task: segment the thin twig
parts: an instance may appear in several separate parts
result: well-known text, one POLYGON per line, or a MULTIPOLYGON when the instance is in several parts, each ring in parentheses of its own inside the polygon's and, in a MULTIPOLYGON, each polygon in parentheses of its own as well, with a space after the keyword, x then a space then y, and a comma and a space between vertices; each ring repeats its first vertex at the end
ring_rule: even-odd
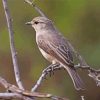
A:
POLYGON ((14 43, 14 34, 12 26, 12 20, 8 6, 7 1, 8 0, 2 0, 4 9, 7 22, 8 29, 9 33, 10 42, 10 46, 12 57, 13 64, 14 68, 15 77, 17 84, 19 87, 19 88, 24 90, 23 84, 22 84, 20 76, 19 68, 17 58, 17 54, 14 43))
POLYGON ((0 77, 0 83, 3 87, 7 89, 7 87, 8 89, 10 85, 4 78, 0 77))
POLYGON ((30 0, 23 0, 30 5, 35 8, 35 9, 41 16, 46 17, 46 16, 43 12, 35 3, 30 0))
POLYGON ((84 96, 81 96, 81 100, 85 100, 84 96))
POLYGON ((46 73, 42 73, 42 74, 39 78, 37 82, 33 87, 31 91, 34 92, 32 91, 36 91, 39 86, 40 86, 46 75, 46 73))
POLYGON ((47 75, 48 74, 52 73, 53 71, 59 69, 63 67, 56 65, 55 65, 53 69, 48 68, 48 67, 45 69, 43 71, 41 75, 36 83, 33 87, 31 91, 33 92, 37 90, 38 87, 39 89, 39 85, 40 86, 42 82, 45 78, 47 75))

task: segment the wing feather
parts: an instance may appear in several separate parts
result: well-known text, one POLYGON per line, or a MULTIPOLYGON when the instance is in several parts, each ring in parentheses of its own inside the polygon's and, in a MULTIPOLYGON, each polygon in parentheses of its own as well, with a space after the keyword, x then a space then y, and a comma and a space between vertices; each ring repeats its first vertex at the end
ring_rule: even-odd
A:
POLYGON ((69 66, 73 66, 74 64, 73 63, 73 59, 71 54, 70 51, 67 46, 63 45, 57 45, 59 44, 55 45, 56 43, 55 42, 45 41, 43 40, 45 39, 38 39, 38 46, 45 51, 45 52, 49 54, 55 58, 63 64, 69 66))

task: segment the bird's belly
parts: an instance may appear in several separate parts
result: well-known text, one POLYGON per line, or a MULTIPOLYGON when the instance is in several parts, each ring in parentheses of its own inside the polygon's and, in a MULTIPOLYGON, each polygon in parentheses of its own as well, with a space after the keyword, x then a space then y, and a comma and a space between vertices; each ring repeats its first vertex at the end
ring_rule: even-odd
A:
POLYGON ((40 48, 39 49, 40 51, 45 58, 46 59, 50 62, 52 62, 56 59, 45 52, 45 51, 40 48))

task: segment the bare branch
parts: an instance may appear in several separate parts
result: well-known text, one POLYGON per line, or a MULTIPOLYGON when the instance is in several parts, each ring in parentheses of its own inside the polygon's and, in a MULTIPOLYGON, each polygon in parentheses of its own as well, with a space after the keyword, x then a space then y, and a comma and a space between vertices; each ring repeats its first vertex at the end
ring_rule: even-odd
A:
POLYGON ((45 69, 43 71, 37 82, 33 87, 31 91, 33 92, 37 90, 37 89, 41 84, 43 80, 44 80, 47 75, 47 74, 51 74, 53 71, 64 67, 59 66, 59 64, 55 64, 57 65, 51 65, 49 66, 45 69), (53 68, 50 68, 51 67, 53 68))
POLYGON ((19 69, 17 58, 17 54, 14 43, 14 34, 12 26, 12 20, 8 6, 7 1, 8 0, 2 0, 4 9, 7 22, 8 29, 9 33, 10 42, 10 46, 12 57, 13 64, 14 68, 15 77, 17 84, 18 85, 20 89, 24 89, 24 88, 21 81, 19 69))
POLYGON ((32 92, 25 90, 20 89, 14 85, 13 85, 9 83, 4 79, 1 77, 0 78, 0 84, 1 84, 9 91, 11 92, 9 93, 2 93, 0 94, 0 98, 5 98, 5 99, 9 98, 7 99, 11 98, 9 99, 14 98, 18 98, 24 100, 34 100, 31 98, 35 97, 40 98, 49 98, 53 100, 67 100, 69 99, 58 97, 59 96, 55 96, 51 94, 46 93, 32 92))
POLYGON ((84 96, 81 96, 81 100, 85 100, 84 96))
POLYGON ((23 95, 27 96, 32 97, 44 98, 48 98, 54 100, 68 100, 70 99, 59 97, 60 96, 55 96, 51 94, 43 93, 33 92, 29 92, 25 91, 24 93, 23 91, 23 95))
POLYGON ((22 95, 15 93, 0 93, 0 99, 8 99, 6 100, 11 99, 9 100, 14 99, 18 99, 25 100, 22 95))
POLYGON ((42 11, 35 3, 30 0, 23 0, 30 5, 35 8, 35 9, 41 16, 46 17, 46 16, 42 11))
POLYGON ((42 74, 39 78, 36 84, 35 83, 35 87, 34 85, 31 91, 32 91, 32 92, 37 90, 37 89, 41 84, 47 74, 46 73, 42 73, 42 74))
POLYGON ((4 79, 1 77, 0 78, 0 83, 3 87, 7 89, 8 87, 9 89, 10 84, 4 79))
MULTIPOLYGON (((26 99, 23 95, 16 93, 0 93, 0 99, 8 99, 6 100, 11 99, 16 99, 27 100, 29 99, 26 99)), ((49 98, 53 100, 67 100, 69 99, 59 97, 57 96, 53 96, 50 94, 46 94, 48 95, 43 96, 45 95, 40 95, 39 99, 40 98, 49 98)), ((33 93, 29 94, 27 92, 26 96, 33 97, 33 93), (28 95, 27 96, 27 94, 28 94, 28 95)))
POLYGON ((0 77, 0 84, 5 87, 4 87, 7 91, 14 92, 14 94, 11 94, 9 93, 9 94, 6 94, 6 93, 1 93, 0 98, 5 98, 6 100, 7 96, 8 96, 8 100, 9 98, 19 98, 24 100, 34 100, 28 97, 26 97, 20 94, 19 94, 19 92, 21 92, 22 90, 16 87, 17 87, 9 83, 4 78, 0 77), (18 91, 16 92, 16 91, 18 91), (18 94, 17 94, 18 93, 18 94), (14 97, 13 97, 14 96, 14 97))

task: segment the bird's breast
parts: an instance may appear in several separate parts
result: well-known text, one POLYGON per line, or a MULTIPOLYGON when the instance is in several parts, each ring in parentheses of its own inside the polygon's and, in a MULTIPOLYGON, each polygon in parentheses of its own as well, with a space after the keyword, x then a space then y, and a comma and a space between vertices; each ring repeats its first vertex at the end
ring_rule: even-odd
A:
POLYGON ((50 62, 54 62, 52 61, 55 60, 55 58, 46 53, 43 49, 39 48, 40 51, 45 58, 46 59, 50 62))

